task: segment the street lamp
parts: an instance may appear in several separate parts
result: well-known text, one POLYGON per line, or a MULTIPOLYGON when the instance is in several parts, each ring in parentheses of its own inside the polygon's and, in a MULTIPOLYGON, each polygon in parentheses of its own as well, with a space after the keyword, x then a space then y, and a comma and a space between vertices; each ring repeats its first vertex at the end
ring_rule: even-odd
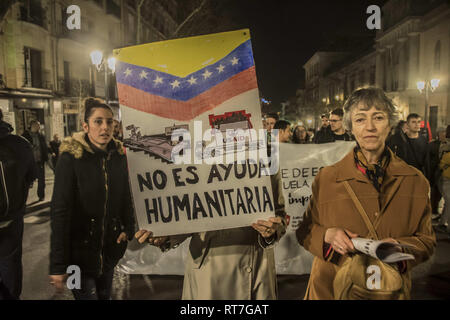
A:
POLYGON ((108 74, 107 69, 109 68, 113 74, 115 71, 115 67, 116 59, 112 57, 111 57, 106 60, 103 57, 103 53, 99 50, 95 50, 90 53, 90 55, 92 64, 96 66, 97 71, 100 72, 102 68, 104 69, 105 77, 105 100, 107 104, 108 102, 108 74))
POLYGON ((421 94, 424 90, 425 92, 425 107, 424 122, 424 126, 428 136, 428 125, 427 127, 428 120, 428 116, 429 92, 430 88, 433 93, 439 85, 440 79, 432 79, 430 80, 422 81, 418 81, 417 84, 417 88, 421 94))

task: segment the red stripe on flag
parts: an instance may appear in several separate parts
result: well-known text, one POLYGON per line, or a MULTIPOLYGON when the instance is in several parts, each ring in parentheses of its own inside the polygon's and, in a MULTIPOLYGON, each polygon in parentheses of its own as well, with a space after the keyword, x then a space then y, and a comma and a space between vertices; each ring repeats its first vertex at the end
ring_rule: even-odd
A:
POLYGON ((189 121, 201 114, 214 108, 229 99, 252 89, 257 88, 257 84, 255 72, 254 66, 246 70, 217 85, 209 90, 187 101, 180 101, 166 98, 150 94, 125 84, 117 83, 120 104, 137 110, 180 121, 189 121))

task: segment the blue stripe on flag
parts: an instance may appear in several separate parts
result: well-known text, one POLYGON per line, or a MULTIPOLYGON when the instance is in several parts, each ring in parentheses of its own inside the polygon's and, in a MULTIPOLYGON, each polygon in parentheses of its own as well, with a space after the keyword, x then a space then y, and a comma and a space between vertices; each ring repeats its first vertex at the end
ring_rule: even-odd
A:
POLYGON ((184 77, 178 77, 173 75, 148 68, 122 62, 117 62, 116 69, 116 76, 117 82, 142 90, 148 93, 176 100, 185 101, 189 100, 254 65, 250 39, 235 49, 225 57, 217 62, 184 77))

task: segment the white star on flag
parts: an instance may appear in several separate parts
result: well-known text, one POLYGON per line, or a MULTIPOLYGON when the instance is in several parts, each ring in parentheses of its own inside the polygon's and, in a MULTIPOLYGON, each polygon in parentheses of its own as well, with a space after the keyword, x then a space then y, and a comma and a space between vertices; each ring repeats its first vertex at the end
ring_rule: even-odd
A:
POLYGON ((180 84, 181 83, 177 80, 173 81, 172 83, 170 83, 172 87, 172 89, 178 88, 180 84))
POLYGON ((206 71, 202 74, 205 80, 206 79, 208 78, 213 74, 207 70, 204 70, 206 71))
POLYGON ((142 71, 140 74, 140 78, 143 79, 143 78, 147 79, 147 77, 148 73, 143 70, 142 71))
POLYGON ((161 77, 157 76, 155 80, 152 81, 156 84, 154 85, 161 84, 163 83, 162 79, 163 80, 161 77))
POLYGON ((239 59, 235 57, 231 60, 232 65, 236 65, 238 63, 239 59))
POLYGON ((124 73, 126 77, 130 76, 132 74, 132 70, 128 68, 127 68, 125 72, 124 73))
POLYGON ((220 66, 215 69, 217 69, 219 73, 223 72, 225 67, 222 65, 218 65, 220 66))
POLYGON ((197 79, 195 77, 191 76, 191 78, 187 81, 191 84, 190 85, 196 84, 197 79))

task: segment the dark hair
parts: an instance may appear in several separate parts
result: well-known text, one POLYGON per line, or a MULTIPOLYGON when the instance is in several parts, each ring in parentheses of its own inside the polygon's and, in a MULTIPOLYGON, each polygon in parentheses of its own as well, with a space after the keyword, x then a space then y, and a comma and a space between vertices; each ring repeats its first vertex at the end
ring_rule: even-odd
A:
POLYGON ((3 113, 1 108, 0 110, 0 121, 4 120, 3 119, 3 113))
POLYGON ((341 119, 344 115, 344 112, 342 108, 338 108, 334 109, 332 112, 331 110, 331 115, 335 115, 341 117, 341 119))
POLYGON ((289 125, 290 127, 291 123, 285 120, 279 120, 275 123, 274 128, 275 129, 280 129, 285 130, 289 125))
POLYGON ((309 129, 305 128, 307 127, 303 125, 297 125, 294 130, 292 139, 294 143, 298 144, 308 141, 309 137, 308 132, 309 129), (298 128, 299 128, 302 127, 305 129, 306 136, 305 134, 305 139, 303 141, 298 138, 296 132, 298 128))
POLYGON ((97 99, 91 98, 89 98, 85 100, 84 120, 84 122, 88 123, 88 121, 92 114, 96 108, 103 108, 109 111, 114 115, 114 114, 110 106, 105 103, 104 103, 97 99))
POLYGON ((277 122, 279 119, 279 117, 277 113, 269 113, 266 115, 266 119, 268 118, 272 118, 276 120, 277 122))
POLYGON ((324 117, 328 119, 329 117, 329 115, 325 113, 326 114, 322 114, 321 117, 322 120, 324 117))
POLYGON ((367 107, 366 111, 372 107, 374 107, 378 110, 381 110, 386 112, 388 116, 390 126, 394 126, 398 119, 398 112, 396 108, 393 104, 391 100, 387 97, 382 89, 373 87, 368 87, 355 90, 346 101, 343 108, 344 110, 344 117, 343 122, 346 129, 350 130, 352 129, 351 114, 352 109, 356 107, 361 103, 367 107))
POLYGON ((416 113, 412 113, 408 115, 407 118, 407 122, 411 121, 410 120, 410 119, 414 119, 421 118, 421 116, 416 113))
POLYGON ((446 132, 446 138, 450 138, 450 125, 447 125, 446 132))
POLYGON ((396 134, 400 134, 402 132, 402 128, 405 123, 406 125, 406 121, 404 120, 399 120, 399 121, 396 126, 394 131, 396 134))

